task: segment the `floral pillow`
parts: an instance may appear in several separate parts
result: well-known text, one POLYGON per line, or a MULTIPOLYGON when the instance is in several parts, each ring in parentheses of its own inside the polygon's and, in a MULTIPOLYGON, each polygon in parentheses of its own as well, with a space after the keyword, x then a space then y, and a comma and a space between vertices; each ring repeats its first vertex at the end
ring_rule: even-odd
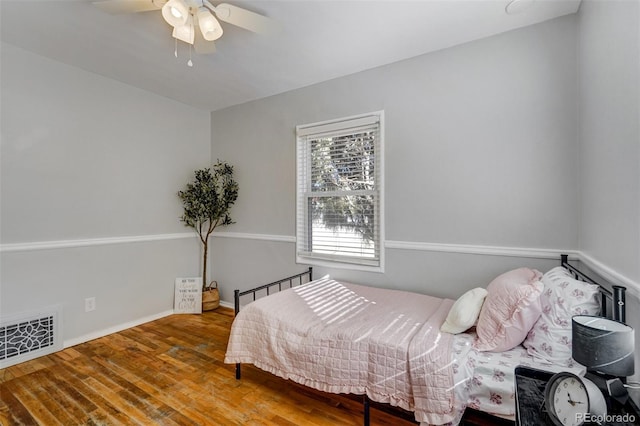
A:
POLYGON ((574 278, 565 267, 556 267, 544 274, 542 278, 544 290, 540 298, 542 313, 540 317, 528 334, 523 344, 530 355, 558 365, 571 366, 576 362, 572 359, 572 331, 571 318, 575 315, 600 315, 599 290, 597 285, 583 282, 574 278))

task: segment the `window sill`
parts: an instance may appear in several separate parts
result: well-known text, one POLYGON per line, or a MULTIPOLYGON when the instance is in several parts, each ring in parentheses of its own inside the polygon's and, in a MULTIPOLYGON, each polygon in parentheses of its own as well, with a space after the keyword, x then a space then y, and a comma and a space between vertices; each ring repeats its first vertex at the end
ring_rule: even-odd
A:
POLYGON ((296 263, 305 265, 318 266, 328 268, 339 269, 354 270, 377 273, 384 273, 384 264, 381 259, 381 264, 378 266, 372 266, 353 263, 336 261, 303 256, 296 256, 296 263))

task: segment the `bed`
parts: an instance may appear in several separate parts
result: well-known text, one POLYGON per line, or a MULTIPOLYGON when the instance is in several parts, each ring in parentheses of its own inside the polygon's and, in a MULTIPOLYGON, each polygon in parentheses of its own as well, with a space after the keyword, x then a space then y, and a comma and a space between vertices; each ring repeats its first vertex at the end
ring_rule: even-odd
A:
POLYGON ((558 323, 558 309, 570 308, 571 313, 601 314, 625 322, 625 288, 617 286, 601 285, 571 264, 563 254, 560 267, 544 274, 525 268, 503 274, 488 285, 473 325, 455 333, 441 331, 457 311, 463 317, 470 312, 467 293, 455 301, 409 292, 377 288, 336 281, 328 277, 313 280, 311 267, 305 272, 243 292, 235 291, 235 317, 224 362, 236 364, 236 378, 241 379, 241 363, 248 363, 275 375, 324 392, 364 395, 364 425, 369 424, 369 401, 388 404, 413 413, 415 420, 422 424, 458 424, 465 410, 475 410, 512 420, 515 413, 513 374, 516 365, 537 366, 552 371, 568 370, 582 375, 585 368, 566 358, 567 348, 561 343, 550 344, 549 336, 560 342, 566 338, 565 318, 558 323), (526 328, 524 342, 509 329, 487 334, 491 319, 500 327, 507 321, 492 317, 490 306, 502 293, 517 294, 500 287, 503 282, 510 286, 517 277, 528 282, 518 300, 528 299, 530 307, 508 312, 511 317, 520 316, 515 328, 526 328), (250 299, 241 309, 241 300, 250 299), (522 342, 514 345, 509 340, 522 342))

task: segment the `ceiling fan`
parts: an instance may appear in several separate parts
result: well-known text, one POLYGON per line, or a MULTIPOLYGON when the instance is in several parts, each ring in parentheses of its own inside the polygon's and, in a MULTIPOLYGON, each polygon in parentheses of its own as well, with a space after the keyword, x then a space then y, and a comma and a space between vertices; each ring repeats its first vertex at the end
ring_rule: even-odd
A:
POLYGON ((278 28, 276 22, 269 18, 251 11, 226 3, 221 3, 215 6, 207 0, 99 0, 91 2, 97 7, 111 14, 121 14, 161 10, 164 20, 173 27, 173 37, 194 46, 196 53, 204 54, 216 52, 214 41, 222 37, 223 29, 219 20, 261 34, 275 32, 278 28), (200 31, 195 31, 198 26, 200 31))

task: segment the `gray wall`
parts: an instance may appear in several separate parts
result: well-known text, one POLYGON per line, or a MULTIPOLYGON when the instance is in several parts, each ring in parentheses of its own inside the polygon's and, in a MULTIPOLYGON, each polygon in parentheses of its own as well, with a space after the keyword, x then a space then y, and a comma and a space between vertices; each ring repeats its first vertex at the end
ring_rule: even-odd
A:
MULTIPOLYGON (((626 281, 640 283, 640 35, 640 1, 603 1, 583 0, 579 13, 579 113, 581 213, 580 226, 580 251, 604 264, 626 281)), ((629 286, 627 322, 636 329, 636 347, 640 346, 637 332, 640 328, 640 295, 637 287, 629 286)), ((640 370, 640 351, 636 350, 636 370, 640 370)), ((636 371, 636 379, 640 377, 640 371, 636 371)))
POLYGON ((640 330, 640 303, 637 298, 640 279, 640 44, 639 1, 584 0, 578 14, 279 95, 212 113, 212 158, 224 158, 236 165, 241 192, 230 237, 214 239, 212 259, 224 300, 231 301, 233 288, 245 289, 304 268, 295 264, 295 125, 379 110, 385 110, 386 270, 383 275, 316 267, 316 275, 327 273, 346 280, 455 298, 468 288, 485 285, 498 273, 524 265, 544 270, 558 263, 551 258, 564 250, 578 253, 587 264, 613 282, 628 286, 628 323, 640 330))
MULTIPOLYGON (((220 282, 223 300, 230 301, 233 288, 247 288, 305 268, 295 264, 295 125, 385 109, 386 272, 368 273, 316 267, 316 275, 327 273, 351 281, 453 297, 474 286, 483 286, 504 270, 525 265, 545 270, 556 264, 556 253, 577 249, 628 283, 640 282, 638 42, 638 2, 584 1, 578 14, 209 114, 166 99, 2 44, 0 203, 0 315, 5 315, 60 304, 64 309, 64 340, 72 341, 170 311, 173 303, 173 277, 199 274, 199 244, 177 220, 181 210, 174 193, 191 177, 192 170, 219 158, 235 164, 241 194, 232 216, 238 222, 214 236, 212 252, 213 278, 220 282), (97 296, 97 311, 84 313, 84 298, 97 296)), ((637 294, 630 292, 630 323, 640 329, 637 294)))
POLYGON ((580 249, 635 282, 640 282, 640 70, 640 1, 595 1, 587 0, 582 3, 579 13, 579 59, 580 163, 581 212, 580 229, 580 249))
POLYGON ((179 221, 181 206, 176 194, 190 178, 194 169, 210 163, 210 114, 179 103, 33 54, 4 43, 1 50, 1 107, 1 233, 0 312, 3 316, 60 304, 63 309, 64 341, 74 341, 101 331, 172 311, 174 278, 199 275, 199 243, 179 221), (87 313, 83 312, 86 297, 96 297, 97 310, 87 313))
POLYGON ((235 163, 241 192, 233 214, 237 224, 226 230, 247 238, 215 238, 212 269, 222 288, 222 299, 231 300, 233 287, 245 288, 304 267, 294 265, 295 207, 295 125, 380 110, 385 110, 386 273, 366 273, 335 269, 317 268, 318 273, 330 272, 334 277, 381 286, 400 288, 455 298, 464 290, 477 285, 483 286, 507 267, 528 265, 545 270, 557 263, 555 259, 545 259, 432 252, 430 244, 446 244, 535 249, 554 253, 578 246, 578 225, 574 215, 578 208, 577 140, 576 17, 570 16, 533 26, 212 113, 212 156, 235 163), (289 237, 289 241, 260 241, 250 237, 289 237), (407 242, 417 243, 418 250, 404 248, 407 242))

